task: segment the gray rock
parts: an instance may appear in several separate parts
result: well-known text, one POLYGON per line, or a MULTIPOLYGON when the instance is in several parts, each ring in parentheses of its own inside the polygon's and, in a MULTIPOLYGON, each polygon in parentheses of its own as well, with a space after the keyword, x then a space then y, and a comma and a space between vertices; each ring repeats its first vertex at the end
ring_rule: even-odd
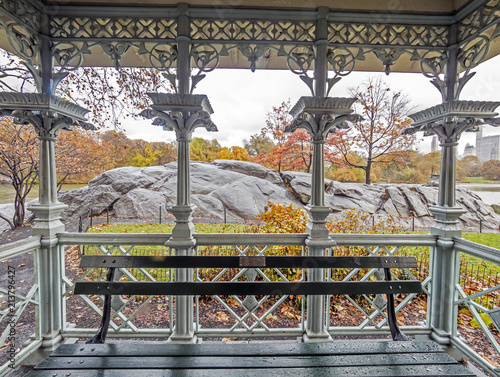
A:
POLYGON ((403 186, 401 189, 403 193, 411 207, 411 212, 413 212, 414 216, 419 217, 429 216, 431 215, 423 201, 421 200, 420 196, 407 186, 403 186))
POLYGON ((105 184, 101 185, 87 186, 75 190, 59 193, 59 200, 69 206, 63 213, 62 215, 62 219, 77 218, 88 215, 89 211, 92 209, 95 215, 98 215, 110 207, 119 199, 121 195, 113 189, 111 184, 105 184))
POLYGON ((255 219, 258 213, 262 213, 267 205, 268 201, 284 204, 292 203, 297 206, 302 207, 297 201, 290 197, 287 191, 277 185, 275 185, 268 181, 254 177, 246 177, 240 180, 229 183, 210 193, 210 196, 220 200, 227 209, 233 214, 242 219, 255 219))
POLYGON ((392 216, 397 217, 399 216, 399 213, 393 203, 390 199, 386 201, 383 206, 383 209, 388 215, 392 216))
POLYGON ((137 188, 120 197, 120 198, 113 206, 115 216, 122 218, 141 218, 150 219, 159 218, 160 208, 161 207, 162 214, 166 214, 166 207, 172 205, 172 203, 168 202, 163 194, 150 190, 142 188, 137 188))
MULTIPOLYGON (((291 189, 294 194, 299 200, 303 204, 308 204, 311 198, 311 186, 312 176, 310 173, 290 171, 285 171, 281 173, 281 177, 284 183, 288 185, 291 189)), ((333 181, 325 179, 325 191, 330 192, 333 181)))
POLYGON ((210 218, 223 219, 224 207, 222 202, 218 199, 211 196, 194 194, 191 199, 192 199, 192 203, 196 206, 193 216, 201 218, 210 218))
POLYGON ((436 205, 438 201, 438 189, 435 187, 429 187, 422 185, 414 185, 415 189, 418 193, 420 193, 424 203, 428 206, 436 205))
POLYGON ((249 176, 253 176, 259 178, 264 179, 276 184, 281 184, 282 182, 281 178, 278 172, 267 168, 261 165, 254 163, 245 161, 231 160, 215 160, 213 164, 223 170, 237 172, 249 176))
POLYGON ((392 201, 393 204, 401 217, 408 217, 410 216, 410 212, 404 196, 402 194, 400 190, 396 187, 386 187, 386 192, 392 201))
POLYGON ((325 205, 331 208, 332 212, 341 212, 345 210, 352 209, 364 210, 372 214, 375 207, 367 208, 367 202, 360 202, 344 196, 340 196, 330 195, 326 194, 325 197, 325 205))
MULTIPOLYGON (((311 173, 285 171, 280 175, 274 171, 253 163, 227 160, 218 160, 213 163, 199 162, 192 162, 190 168, 192 203, 197 207, 193 216, 223 219, 224 208, 226 208, 228 216, 240 219, 255 219, 258 214, 263 212, 269 201, 285 204, 291 203, 297 207, 302 208, 311 201, 311 173)), ((63 214, 64 218, 74 218, 87 213, 91 208, 97 213, 111 207, 116 217, 148 218, 153 219, 158 217, 160 205, 164 209, 175 204, 177 189, 177 164, 173 162, 163 166, 139 168, 129 167, 116 169, 103 173, 92 180, 87 187, 60 194, 60 200, 70 206, 63 214)), ((416 227, 433 225, 433 218, 426 206, 437 204, 438 196, 437 188, 418 185, 363 184, 338 182, 325 180, 325 203, 334 213, 331 217, 340 216, 342 212, 353 208, 365 211, 379 219, 395 217, 397 222, 409 229, 413 221, 416 227), (414 220, 408 218, 414 215, 414 220)), ((498 228, 500 217, 475 194, 460 186, 457 189, 457 203, 469 212, 460 219, 464 226, 477 226, 481 220, 485 228, 498 228)))

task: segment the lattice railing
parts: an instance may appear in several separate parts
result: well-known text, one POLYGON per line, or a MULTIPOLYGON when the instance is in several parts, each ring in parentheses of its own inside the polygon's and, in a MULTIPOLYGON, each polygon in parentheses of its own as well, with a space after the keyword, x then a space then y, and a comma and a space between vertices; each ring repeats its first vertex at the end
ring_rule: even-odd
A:
MULTIPOLYGON (((453 335, 453 344, 478 364, 496 376, 500 376, 500 307, 496 307, 500 293, 500 284, 490 279, 473 279, 470 274, 464 274, 464 263, 460 269, 460 277, 456 286, 456 295, 454 299, 457 320, 455 324, 453 335)), ((500 250, 461 239, 455 239, 456 250, 479 259, 480 264, 492 263, 500 267, 500 250)))
MULTIPOLYGON (((332 255, 337 256, 348 255, 371 256, 396 256, 401 255, 416 256, 418 264, 418 269, 403 269, 391 270, 391 274, 394 279, 413 279, 422 281, 423 293, 402 295, 396 297, 396 311, 399 325, 406 334, 430 332, 427 319, 430 314, 430 290, 433 255, 432 249, 435 242, 432 236, 421 237, 407 236, 405 241, 399 240, 397 236, 385 237, 381 235, 355 235, 333 235, 339 246, 332 248, 332 255)), ((326 310, 329 315, 329 330, 332 335, 359 334, 375 334, 388 329, 385 298, 380 295, 362 295, 354 296, 344 295, 329 298, 326 310)), ((328 278, 333 281, 355 281, 384 280, 384 270, 374 269, 364 270, 358 269, 346 270, 333 270, 329 272, 328 278)))
MULTIPOLYGON (((268 336, 282 336, 293 337, 303 335, 306 315, 304 298, 295 296, 214 296, 195 298, 195 331, 197 336, 208 338, 226 338, 268 336)), ((175 303, 175 297, 135 297, 115 297, 113 301, 113 312, 109 336, 132 337, 168 337, 172 332, 175 303)), ((274 255, 306 255, 306 234, 247 234, 198 234, 196 253, 202 255, 269 256, 274 255)), ((67 336, 90 336, 95 333, 102 313, 102 300, 97 297, 75 297, 72 292, 75 281, 105 279, 105 272, 98 269, 83 271, 78 269, 78 246, 67 249, 67 255, 76 256, 76 261, 68 263, 65 295, 69 313, 65 332, 67 336), (74 313, 80 311, 80 320, 74 313)), ((85 245, 85 254, 112 255, 170 255, 171 251, 163 245, 170 235, 124 234, 65 234, 60 236, 60 241, 67 245, 85 245)), ((428 265, 430 256, 429 249, 436 242, 433 236, 333 235, 340 246, 334 248, 333 254, 353 252, 365 255, 411 255, 417 249, 428 265)), ((365 297, 365 302, 358 302, 356 298, 346 296, 345 300, 356 310, 349 310, 350 318, 363 318, 354 326, 349 321, 342 323, 329 322, 331 334, 386 333, 385 299, 365 297)), ((196 269, 194 276, 198 282, 251 280, 274 281, 302 281, 305 277, 305 271, 298 269, 289 270, 281 269, 244 268, 240 269, 196 269)), ((121 269, 117 279, 139 281, 167 281, 175 277, 175 270, 121 269)), ((426 269, 421 271, 404 270, 392 272, 409 279, 420 278, 423 282, 425 295, 429 295, 430 278, 426 269)), ((398 300, 397 313, 403 313, 414 310, 415 295, 408 295, 398 300)), ((347 280, 358 279, 359 271, 354 270, 341 277, 333 275, 338 270, 332 270, 328 273, 329 279, 347 280)), ((429 332, 425 324, 413 324, 402 329, 407 332, 429 332)), ((420 299, 421 303, 419 322, 426 319, 426 297, 420 299)), ((331 298, 326 310, 330 312, 330 319, 335 317, 335 299, 331 298)), ((372 279, 378 271, 373 270, 362 273, 361 280, 372 279)))
MULTIPOLYGON (((79 269, 79 259, 78 254, 83 253, 93 255, 170 255, 170 249, 162 245, 167 238, 158 242, 125 245, 116 243, 108 244, 96 244, 97 235, 90 235, 79 246, 74 245, 65 248, 68 257, 67 272, 64 277, 65 289, 63 295, 66 300, 67 310, 65 332, 84 337, 92 336, 96 331, 102 316, 103 298, 97 296, 73 295, 75 281, 89 281, 106 280, 106 270, 98 269, 91 269, 83 270, 79 269), (76 317, 73 313, 79 313, 76 317)), ((119 335, 124 337, 140 335, 145 336, 168 337, 172 331, 174 300, 172 296, 162 297, 150 296, 144 297, 132 295, 134 296, 114 296, 112 303, 112 314, 110 324, 109 336, 119 335)), ((120 268, 115 274, 115 280, 140 281, 170 281, 174 275, 173 270, 169 269, 134 268, 135 269, 120 268)), ((141 239, 146 239, 148 235, 142 235, 141 239)))
POLYGON ((41 342, 38 314, 39 304, 38 298, 39 284, 39 274, 37 262, 37 255, 40 244, 40 237, 31 237, 26 239, 0 246, 0 263, 2 270, 0 289, 0 345, 2 352, 0 356, 0 375, 4 375, 17 366, 36 349, 40 346, 41 342))
MULTIPOLYGON (((264 296, 258 297, 251 295, 243 297, 231 296, 213 296, 214 304, 221 309, 217 312, 222 326, 215 328, 208 328, 199 321, 209 315, 213 307, 199 306, 199 297, 197 297, 196 333, 205 336, 221 336, 225 337, 257 335, 278 335, 297 336, 302 335, 304 328, 304 300, 297 307, 295 301, 289 296, 264 296), (288 327, 277 326, 273 320, 282 315, 285 311, 288 320, 288 327)), ((253 281, 257 280, 266 281, 303 281, 304 275, 303 269, 296 269, 290 270, 282 269, 244 268, 235 270, 227 269, 196 270, 196 281, 253 281)), ((283 245, 264 246, 252 245, 232 245, 213 247, 198 247, 198 255, 225 255, 248 256, 305 255, 305 248, 302 244, 297 246, 283 245)))

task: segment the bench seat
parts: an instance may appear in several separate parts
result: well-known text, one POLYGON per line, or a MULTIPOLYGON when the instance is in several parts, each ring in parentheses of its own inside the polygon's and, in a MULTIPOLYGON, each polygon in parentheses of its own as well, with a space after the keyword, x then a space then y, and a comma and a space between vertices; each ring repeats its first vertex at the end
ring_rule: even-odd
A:
POLYGON ((353 340, 322 343, 263 342, 246 344, 238 343, 173 344, 169 343, 134 343, 127 341, 116 344, 83 344, 61 345, 45 360, 35 367, 28 377, 96 376, 109 377, 156 377, 162 376, 251 377, 277 377, 286 376, 295 377, 350 376, 476 376, 466 368, 459 364, 432 341, 406 341, 396 342, 381 340, 353 340))

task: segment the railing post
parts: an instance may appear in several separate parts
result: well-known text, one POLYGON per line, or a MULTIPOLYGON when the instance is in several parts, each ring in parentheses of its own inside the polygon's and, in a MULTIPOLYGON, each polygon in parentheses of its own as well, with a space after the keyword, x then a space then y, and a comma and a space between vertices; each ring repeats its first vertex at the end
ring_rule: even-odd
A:
MULTIPOLYGON (((64 231, 64 225, 61 221, 60 217, 66 206, 58 201, 55 154, 55 143, 59 130, 73 126, 82 126, 87 129, 93 129, 91 125, 85 122, 85 115, 88 111, 76 105, 61 100, 53 95, 58 81, 53 80, 53 75, 51 43, 48 39, 40 39, 40 44, 36 46, 39 52, 37 86, 37 93, 0 93, 0 106, 2 110, 2 115, 10 115, 17 124, 31 124, 35 129, 40 140, 39 149, 39 201, 28 209, 35 214, 37 220, 32 230, 32 234, 41 236, 41 248, 37 254, 39 287, 38 293, 39 303, 37 318, 40 324, 40 334, 42 339, 41 350, 42 356, 55 347, 62 339, 61 332, 64 322, 63 314, 65 301, 62 296, 64 287, 62 276, 64 269, 64 254, 62 249, 58 244, 57 234, 64 231)), ((48 35, 49 22, 46 14, 40 14, 43 34, 48 35)))
MULTIPOLYGON (((330 212, 330 208, 325 206, 324 195, 324 147, 328 134, 335 131, 337 127, 347 127, 345 122, 357 120, 358 116, 350 115, 352 111, 351 106, 356 99, 350 98, 326 98, 327 93, 328 67, 328 20, 329 9, 325 7, 319 7, 317 12, 316 35, 316 51, 314 71, 314 97, 302 97, 296 105, 291 109, 290 113, 294 119, 285 131, 292 132, 299 128, 305 128, 311 137, 313 146, 311 200, 309 209, 310 219, 307 229, 309 236, 306 242, 309 256, 326 256, 328 248, 334 246, 335 242, 330 238, 328 229, 326 225, 326 219, 330 212)), ((326 296, 312 295, 307 297, 307 318, 305 326, 304 342, 323 342, 332 340, 329 334, 326 313, 326 296)), ((307 276, 308 281, 326 281, 326 269, 308 269, 307 276)))
POLYGON ((431 290, 431 306, 430 325, 432 329, 432 339, 445 346, 450 345, 452 337, 456 334, 457 320, 457 309, 455 302, 457 295, 455 287, 459 277, 459 261, 460 253, 455 250, 454 243, 454 238, 461 238, 461 232, 458 226, 458 218, 467 211, 456 205, 455 162, 455 150, 461 135, 464 131, 477 131, 480 125, 485 123, 494 124, 499 123, 495 109, 499 106, 500 102, 464 101, 459 101, 458 68, 459 53, 456 42, 457 26, 453 24, 450 28, 451 47, 448 52, 448 59, 446 68, 445 79, 440 87, 443 103, 428 109, 409 115, 415 121, 404 133, 413 133, 419 131, 424 131, 426 135, 436 135, 439 139, 441 148, 441 159, 438 200, 438 205, 428 208, 435 218, 435 223, 431 229, 431 234, 437 236, 433 268, 431 272, 432 281, 431 290))
MULTIPOLYGON (((164 244, 175 250, 175 254, 184 256, 193 255, 196 241, 194 237, 194 226, 192 222, 192 215, 194 207, 191 203, 190 176, 189 170, 190 158, 190 143, 194 129, 201 126, 210 131, 218 131, 209 116, 213 111, 206 95, 191 95, 191 65, 190 46, 191 48, 189 10, 188 4, 178 4, 177 9, 179 14, 177 26, 177 72, 178 94, 147 93, 153 101, 152 109, 145 110, 140 114, 149 119, 154 119, 154 125, 162 125, 165 130, 175 130, 178 147, 177 178, 177 203, 170 210, 176 219, 171 238, 164 244)), ((191 343, 198 341, 194 332, 194 325, 193 296, 175 296, 175 324, 173 332, 168 340, 172 342, 191 343)), ((175 280, 188 282, 193 281, 193 268, 181 268, 175 270, 175 280)))

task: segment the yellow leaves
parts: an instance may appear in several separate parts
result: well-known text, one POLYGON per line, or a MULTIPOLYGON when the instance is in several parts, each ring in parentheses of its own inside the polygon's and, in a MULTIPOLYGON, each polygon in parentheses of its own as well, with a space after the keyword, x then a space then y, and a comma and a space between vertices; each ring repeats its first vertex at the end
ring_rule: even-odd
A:
POLYGON ((230 319, 230 317, 224 312, 220 312, 220 311, 216 313, 219 320, 219 321, 224 322, 224 323, 229 321, 230 319))
POLYGON ((262 213, 257 215, 257 219, 265 222, 263 228, 265 232, 271 233, 275 232, 280 233, 302 233, 306 231, 307 215, 304 210, 296 208, 291 204, 290 205, 275 203, 268 201, 268 209, 262 213))
POLYGON ((283 306, 280 310, 282 316, 285 316, 286 318, 295 319, 299 319, 300 317, 300 315, 296 315, 293 310, 294 309, 287 306, 283 306))

